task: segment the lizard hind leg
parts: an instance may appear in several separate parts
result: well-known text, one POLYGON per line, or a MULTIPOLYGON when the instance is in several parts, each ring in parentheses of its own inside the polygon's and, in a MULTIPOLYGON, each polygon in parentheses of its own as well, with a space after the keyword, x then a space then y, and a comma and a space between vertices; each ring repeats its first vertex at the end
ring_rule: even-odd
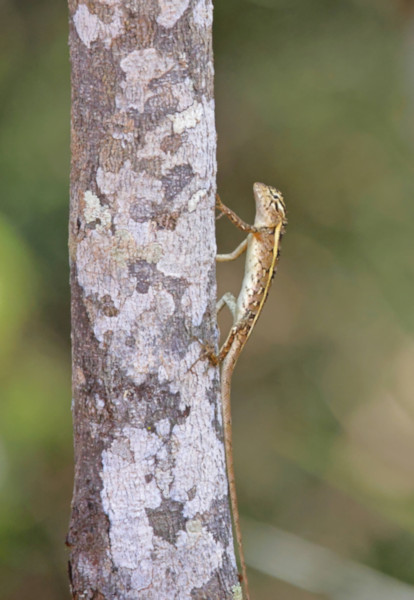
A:
POLYGON ((236 316, 237 302, 235 296, 230 292, 226 292, 220 299, 216 304, 216 310, 217 314, 226 306, 228 307, 233 317, 233 322, 237 321, 236 320, 236 316))
POLYGON ((190 371, 194 372, 193 369, 198 362, 208 359, 207 364, 207 368, 210 366, 214 366, 218 365, 220 361, 218 356, 214 348, 211 344, 205 342, 198 337, 194 337, 194 340, 198 341, 201 346, 201 352, 199 356, 191 365, 187 370, 187 372, 190 371))
POLYGON ((224 306, 228 307, 232 315, 233 319, 233 325, 226 339, 221 348, 217 358, 219 363, 222 362, 229 351, 235 336, 239 328, 236 324, 237 318, 237 301, 235 297, 232 293, 228 292, 227 291, 217 303, 216 306, 217 314, 221 311, 224 306))
MULTIPOLYGON (((192 370, 193 368, 199 361, 207 358, 211 366, 216 366, 222 361, 222 351, 218 355, 212 346, 204 342, 197 337, 194 337, 200 344, 202 348, 202 352, 196 361, 191 366, 188 370, 192 370)), ((216 304, 216 310, 217 314, 226 306, 228 307, 233 317, 233 324, 236 320, 236 316, 237 302, 235 296, 231 293, 227 291, 216 304)), ((227 355, 227 348, 225 353, 227 355)))
MULTIPOLYGON (((201 353, 197 360, 193 363, 189 369, 190 371, 201 360, 203 360, 207 358, 210 365, 215 366, 219 364, 223 358, 222 351, 218 354, 215 351, 213 347, 209 344, 204 342, 197 337, 193 338, 200 343, 202 349, 201 353)), ((236 316, 237 302, 235 296, 231 293, 227 291, 216 304, 217 315, 226 305, 228 307, 233 317, 233 323, 235 322, 236 316)), ((228 350, 226 346, 226 350, 225 354, 227 354, 228 350)))

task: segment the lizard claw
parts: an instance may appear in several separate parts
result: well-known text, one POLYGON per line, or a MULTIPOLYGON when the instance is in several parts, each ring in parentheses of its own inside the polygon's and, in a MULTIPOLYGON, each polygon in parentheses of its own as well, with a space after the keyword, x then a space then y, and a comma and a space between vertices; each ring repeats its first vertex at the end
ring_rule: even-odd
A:
POLYGON ((214 350, 213 346, 211 344, 204 342, 198 337, 194 336, 193 339, 198 341, 202 348, 202 350, 199 356, 192 364, 187 371, 192 371, 193 367, 201 360, 208 359, 210 366, 217 366, 219 363, 219 359, 217 355, 214 350))
POLYGON ((223 210, 224 206, 219 195, 217 193, 216 195, 216 208, 219 210, 223 213, 223 210))

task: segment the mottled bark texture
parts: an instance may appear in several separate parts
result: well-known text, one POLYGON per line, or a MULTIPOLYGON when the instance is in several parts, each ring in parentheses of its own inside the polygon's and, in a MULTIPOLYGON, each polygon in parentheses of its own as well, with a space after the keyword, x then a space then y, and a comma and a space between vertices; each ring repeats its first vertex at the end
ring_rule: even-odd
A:
POLYGON ((234 557, 228 501, 217 371, 201 360, 190 368, 200 355, 199 339, 216 342, 214 209, 216 136, 214 122, 211 0, 69 0, 73 96, 70 249, 72 287, 75 480, 69 535, 71 588, 74 599, 148 600, 229 599, 241 598, 234 557))

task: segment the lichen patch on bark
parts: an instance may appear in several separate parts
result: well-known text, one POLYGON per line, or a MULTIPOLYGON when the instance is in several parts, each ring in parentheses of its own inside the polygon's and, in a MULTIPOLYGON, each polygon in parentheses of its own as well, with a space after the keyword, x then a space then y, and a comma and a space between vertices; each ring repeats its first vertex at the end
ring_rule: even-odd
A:
POLYGON ((239 584, 232 586, 232 588, 233 600, 243 600, 242 588, 240 584, 239 584))
POLYGON ((94 223, 97 230, 105 230, 111 225, 111 214, 107 207, 101 205, 98 197, 89 190, 87 190, 84 195, 85 206, 84 213, 84 217, 87 224, 94 223))

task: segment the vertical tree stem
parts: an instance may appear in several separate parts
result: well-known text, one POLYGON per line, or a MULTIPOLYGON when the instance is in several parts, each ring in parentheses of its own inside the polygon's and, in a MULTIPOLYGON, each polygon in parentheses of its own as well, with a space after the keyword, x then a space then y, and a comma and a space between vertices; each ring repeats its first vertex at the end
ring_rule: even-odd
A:
POLYGON ((201 352, 197 337, 216 342, 214 204, 216 167, 211 34, 212 0, 70 0, 70 42, 72 69, 72 152, 70 241, 73 335, 73 406, 75 457, 75 481, 69 534, 71 587, 74 599, 161 600, 228 599, 240 597, 233 550, 216 370, 200 361, 190 368, 201 352))

